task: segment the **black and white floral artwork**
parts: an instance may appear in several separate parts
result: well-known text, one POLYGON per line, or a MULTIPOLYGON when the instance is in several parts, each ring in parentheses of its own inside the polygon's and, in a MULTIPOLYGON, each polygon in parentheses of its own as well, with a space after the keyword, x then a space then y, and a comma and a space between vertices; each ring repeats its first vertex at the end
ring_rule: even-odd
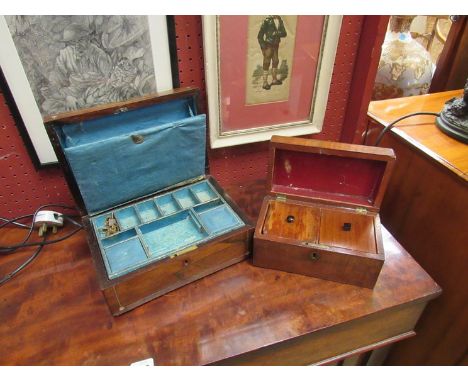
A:
POLYGON ((43 116, 94 106, 100 104, 120 101, 157 91, 147 16, 63 16, 5 16, 11 34, 39 109, 43 116))

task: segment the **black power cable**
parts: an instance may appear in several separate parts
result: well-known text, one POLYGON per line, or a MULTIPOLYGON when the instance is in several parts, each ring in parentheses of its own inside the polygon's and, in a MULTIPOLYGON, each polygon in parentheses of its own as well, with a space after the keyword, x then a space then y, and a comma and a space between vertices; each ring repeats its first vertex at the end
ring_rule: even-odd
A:
MULTIPOLYGON (((0 286, 4 284, 10 280, 23 269, 27 267, 27 265, 28 265, 37 258, 44 247, 44 244, 39 244, 38 248, 37 249, 31 257, 30 257, 23 263, 13 271, 9 273, 5 276, 0 279, 0 286)), ((46 239, 46 234, 44 234, 43 241, 44 243, 46 239)))
POLYGON ((57 239, 47 241, 37 242, 28 243, 24 241, 22 243, 9 246, 0 246, 0 254, 3 252, 9 252, 14 251, 21 248, 30 247, 40 245, 45 246, 43 245, 53 244, 64 240, 72 236, 83 228, 82 225, 70 218, 66 215, 61 215, 64 219, 79 227, 74 230, 66 235, 57 239))
POLYGON ((439 116, 439 113, 429 112, 416 112, 414 113, 408 114, 397 119, 393 121, 381 131, 376 140, 374 146, 378 146, 383 138, 383 137, 387 131, 391 130, 394 126, 395 124, 402 120, 413 116, 422 115, 430 115, 439 116))
MULTIPOLYGON (((6 224, 2 224, 0 227, 0 228, 8 224, 10 224, 14 225, 18 227, 29 229, 31 227, 25 224, 19 223, 15 221, 11 221, 14 219, 8 219, 1 217, 0 216, 0 221, 2 221, 6 224)), ((16 220, 21 220, 19 219, 18 219, 16 220)))
POLYGON ((38 213, 46 207, 51 207, 69 210, 76 210, 75 207, 59 204, 47 204, 39 207, 33 214, 29 214, 10 219, 0 218, 4 222, 0 224, 0 230, 8 225, 14 225, 28 230, 28 231, 25 237, 20 243, 9 246, 0 246, 0 254, 8 255, 21 248, 37 246, 38 247, 31 257, 26 260, 26 261, 13 271, 0 279, 0 286, 6 283, 38 257, 44 246, 62 241, 67 239, 75 234, 83 228, 81 224, 74 220, 71 215, 67 215, 60 213, 61 217, 68 222, 76 226, 77 228, 71 232, 57 239, 51 240, 46 240, 46 235, 44 235, 43 240, 39 242, 28 242, 34 230, 34 222, 38 213), (26 218, 31 218, 31 225, 18 223, 19 220, 28 219, 26 218))
POLYGON ((30 229, 31 227, 31 225, 17 223, 18 220, 20 220, 32 217, 35 214, 28 214, 22 216, 16 217, 12 219, 8 219, 2 218, 1 220, 5 221, 3 222, 5 223, 0 224, 0 229, 10 224, 10 225, 14 225, 21 224, 22 229, 23 228, 30 229))
MULTIPOLYGON (((72 210, 76 211, 76 207, 60 204, 47 204, 39 207, 33 214, 25 215, 10 220, 0 225, 0 229, 4 227, 9 224, 11 224, 19 220, 32 216, 32 221, 27 234, 21 243, 12 246, 8 246, 4 247, 0 246, 0 252, 7 252, 14 251, 25 246, 34 246, 40 243, 26 245, 26 243, 30 238, 34 229, 34 222, 38 213, 45 208, 50 207, 72 210)), ((77 223, 80 227, 81 227, 81 224, 77 223)), ((45 244, 51 244, 50 242, 45 244)))

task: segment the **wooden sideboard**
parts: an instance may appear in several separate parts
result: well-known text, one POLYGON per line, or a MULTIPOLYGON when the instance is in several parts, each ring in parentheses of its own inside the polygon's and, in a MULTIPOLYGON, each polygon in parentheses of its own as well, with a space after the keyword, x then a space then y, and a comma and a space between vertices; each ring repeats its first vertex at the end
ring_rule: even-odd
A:
MULTIPOLYGON (((468 344, 467 332, 468 328, 468 229, 468 145, 459 142, 441 132, 435 125, 433 116, 415 116, 400 122, 385 137, 380 146, 393 148, 397 158, 393 175, 381 208, 381 219, 385 226, 435 280, 443 289, 442 296, 429 304, 416 328, 418 336, 395 345, 386 360, 388 365, 454 365, 466 363, 468 344)), ((369 120, 367 144, 373 144, 378 131, 399 117, 414 112, 424 111, 439 112, 448 99, 462 94, 461 90, 419 96, 371 102, 368 113, 369 120)))
MULTIPOLYGON (((248 261, 244 261, 167 294, 118 317, 111 315, 100 291, 84 233, 80 232, 68 240, 45 248, 38 259, 14 279, 0 288, 0 365, 125 365, 152 357, 156 365, 202 365, 206 364, 271 365, 346 364, 351 358, 365 364, 371 351, 415 335, 414 328, 427 303, 440 294, 441 289, 384 228, 383 239, 387 259, 374 289, 362 288, 284 272, 255 267, 248 261)), ((266 191, 263 180, 228 189, 229 193, 250 216, 255 219, 266 191)), ((12 270, 30 254, 31 250, 0 257, 0 276, 12 270)), ((2 232, 1 245, 17 242, 24 234, 24 230, 13 228, 2 232)))

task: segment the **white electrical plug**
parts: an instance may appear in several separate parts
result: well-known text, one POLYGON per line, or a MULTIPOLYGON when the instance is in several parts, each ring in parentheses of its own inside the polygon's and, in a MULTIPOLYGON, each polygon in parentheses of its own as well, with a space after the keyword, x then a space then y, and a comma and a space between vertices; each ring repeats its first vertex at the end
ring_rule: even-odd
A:
POLYGON ((52 227, 52 232, 55 233, 57 232, 57 227, 63 227, 63 218, 62 214, 55 211, 46 210, 42 210, 37 213, 34 220, 34 227, 39 229, 39 236, 43 236, 49 227, 52 227))

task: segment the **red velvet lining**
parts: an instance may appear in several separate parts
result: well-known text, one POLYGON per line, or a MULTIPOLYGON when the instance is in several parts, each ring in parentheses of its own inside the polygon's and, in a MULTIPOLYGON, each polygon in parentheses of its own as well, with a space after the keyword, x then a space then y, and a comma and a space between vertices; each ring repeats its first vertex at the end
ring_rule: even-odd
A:
POLYGON ((276 149, 275 160, 273 171, 272 192, 283 193, 317 199, 322 199, 373 206, 386 166, 386 162, 382 161, 356 158, 342 157, 334 155, 330 155, 283 150, 276 149))

